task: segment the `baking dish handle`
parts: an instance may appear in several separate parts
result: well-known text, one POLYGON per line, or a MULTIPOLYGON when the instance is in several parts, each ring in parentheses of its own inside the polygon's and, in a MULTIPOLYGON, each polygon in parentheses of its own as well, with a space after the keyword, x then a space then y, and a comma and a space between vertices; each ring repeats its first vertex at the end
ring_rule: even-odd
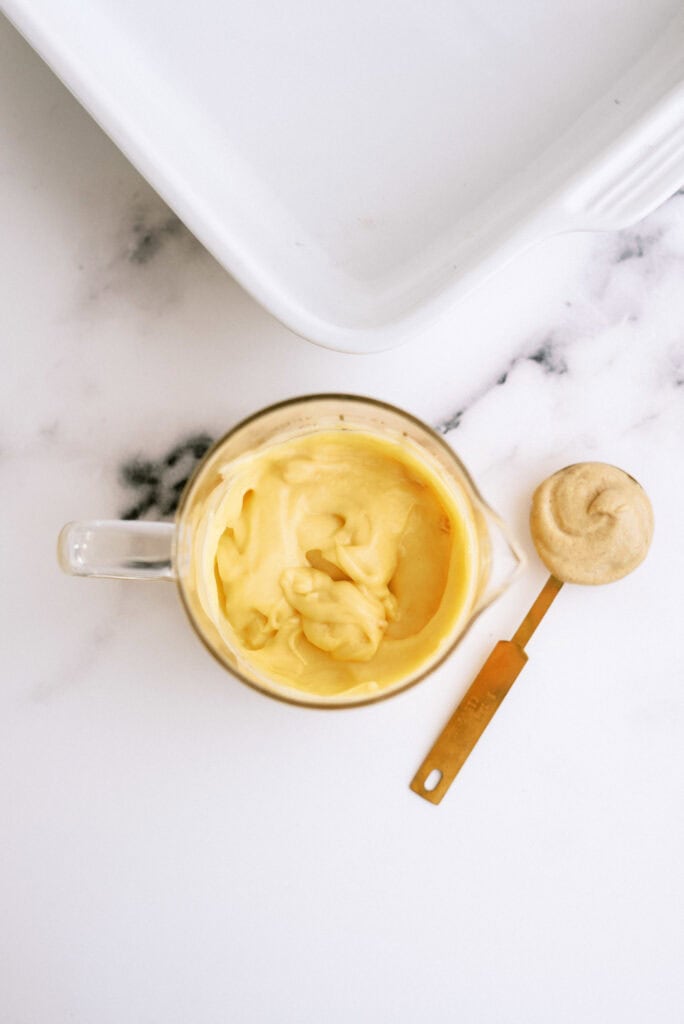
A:
POLYGON ((621 139, 572 186, 564 194, 563 205, 573 228, 610 230, 623 228, 640 220, 673 195, 684 183, 684 83, 669 93, 652 114, 621 139))

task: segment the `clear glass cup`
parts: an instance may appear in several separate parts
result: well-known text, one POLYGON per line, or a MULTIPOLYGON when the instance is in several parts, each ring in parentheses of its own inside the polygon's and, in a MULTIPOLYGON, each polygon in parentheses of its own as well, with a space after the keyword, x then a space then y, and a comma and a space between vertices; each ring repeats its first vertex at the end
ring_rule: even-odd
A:
POLYGON ((63 571, 74 576, 175 581, 190 622, 205 647, 226 668, 245 683, 270 696, 295 704, 318 707, 348 707, 375 702, 401 692, 424 678, 450 654, 476 617, 508 587, 523 566, 522 552, 499 517, 482 498, 472 478, 452 449, 438 434, 410 414, 388 404, 361 397, 331 394, 309 396, 286 401, 262 410, 234 427, 208 451, 195 469, 182 494, 174 522, 97 520, 67 523, 58 539, 58 560, 63 571), (265 446, 324 430, 360 430, 404 443, 468 506, 474 526, 476 553, 476 581, 467 607, 438 650, 410 675, 374 693, 324 696, 286 687, 261 675, 224 641, 202 607, 194 587, 193 525, 205 499, 220 479, 219 470, 229 462, 265 446))

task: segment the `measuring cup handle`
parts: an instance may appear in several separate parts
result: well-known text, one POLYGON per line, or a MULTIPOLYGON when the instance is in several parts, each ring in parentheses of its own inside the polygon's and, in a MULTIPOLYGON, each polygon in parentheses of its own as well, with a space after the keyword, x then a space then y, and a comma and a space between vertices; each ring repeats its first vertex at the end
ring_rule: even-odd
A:
POLYGON ((173 544, 175 529, 174 523, 113 520, 91 520, 67 523, 59 534, 57 553, 60 566, 65 573, 76 576, 125 579, 176 580, 173 556, 173 544))

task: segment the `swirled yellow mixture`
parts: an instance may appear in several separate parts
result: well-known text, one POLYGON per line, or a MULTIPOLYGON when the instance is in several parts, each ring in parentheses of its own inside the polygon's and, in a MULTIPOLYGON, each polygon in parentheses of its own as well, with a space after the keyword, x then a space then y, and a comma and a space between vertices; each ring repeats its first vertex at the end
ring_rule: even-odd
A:
POLYGON ((616 467, 602 463, 591 462, 572 465, 552 475, 538 487, 533 497, 530 525, 533 539, 539 555, 549 570, 560 580, 583 584, 602 584, 614 581, 628 574, 642 562, 648 552, 654 529, 652 507, 644 490, 631 476, 616 467))
POLYGON ((227 465, 199 511, 192 542, 195 584, 202 608, 226 644, 258 677, 319 696, 376 692, 407 678, 439 656, 472 604, 478 573, 477 537, 468 500, 446 485, 439 474, 405 445, 362 431, 339 430, 310 434, 268 446, 227 465))

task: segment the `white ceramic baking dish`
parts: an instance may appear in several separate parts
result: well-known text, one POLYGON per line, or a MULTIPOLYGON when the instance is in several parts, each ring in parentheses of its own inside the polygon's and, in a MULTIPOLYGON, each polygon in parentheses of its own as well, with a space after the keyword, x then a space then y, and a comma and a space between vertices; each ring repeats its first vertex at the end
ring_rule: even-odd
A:
POLYGON ((483 277, 530 243, 561 229, 621 227, 640 218, 684 183, 684 15, 681 0, 348 0, 195 0, 191 3, 141 0, 0 0, 1 8, 178 214, 244 287, 293 330, 332 349, 365 351, 392 346, 431 322, 483 277))

